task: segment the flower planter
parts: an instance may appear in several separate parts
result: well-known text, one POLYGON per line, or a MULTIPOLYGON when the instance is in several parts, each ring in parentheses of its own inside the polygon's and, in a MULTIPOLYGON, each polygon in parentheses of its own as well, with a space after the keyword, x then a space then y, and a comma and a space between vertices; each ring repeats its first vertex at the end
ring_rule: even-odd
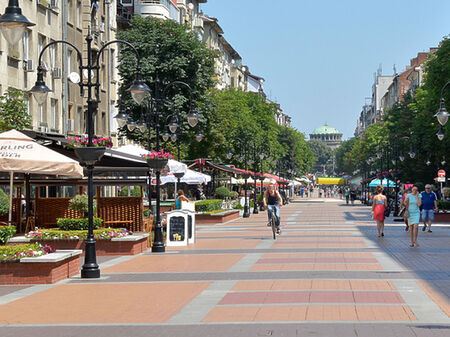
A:
POLYGON ((450 213, 437 213, 435 214, 434 215, 435 219, 433 223, 445 223, 450 224, 450 213))
POLYGON ((57 282, 76 275, 79 273, 80 265, 79 259, 81 252, 80 250, 72 250, 66 251, 62 250, 39 257, 29 258, 23 258, 19 261, 9 262, 0 262, 0 285, 35 284, 49 284, 57 282))
POLYGON ((202 224, 219 223, 223 223, 240 217, 240 210, 231 210, 229 211, 225 211, 221 213, 211 214, 196 214, 196 216, 195 220, 196 224, 202 224))
POLYGON ((92 165, 94 164, 102 158, 107 148, 103 147, 80 147, 78 148, 74 148, 74 151, 78 158, 79 158, 80 162, 86 165, 92 165))
POLYGON ((154 158, 155 159, 148 158, 147 161, 148 166, 152 169, 157 171, 161 171, 165 168, 168 163, 168 159, 154 158))
MULTIPOLYGON (((106 240, 96 239, 96 255, 99 256, 124 255, 137 255, 147 250, 149 246, 148 243, 148 233, 136 233, 129 236, 118 238, 113 238, 110 240, 106 240)), ((84 240, 35 240, 22 237, 16 237, 8 241, 8 244, 22 243, 26 242, 47 244, 56 249, 77 249, 82 250, 82 255, 84 255, 84 249, 85 247, 84 240)))

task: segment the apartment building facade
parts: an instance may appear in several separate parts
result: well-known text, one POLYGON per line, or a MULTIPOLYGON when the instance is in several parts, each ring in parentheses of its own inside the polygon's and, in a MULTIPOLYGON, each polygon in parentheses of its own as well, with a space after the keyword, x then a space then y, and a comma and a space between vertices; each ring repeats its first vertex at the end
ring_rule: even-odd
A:
MULTIPOLYGON (((8 87, 29 91, 36 81, 39 54, 47 44, 57 40, 64 40, 76 46, 82 53, 84 66, 87 61, 85 37, 90 30, 93 37, 93 58, 106 40, 115 40, 116 20, 116 7, 113 3, 101 2, 98 7, 93 7, 90 0, 52 0, 48 2, 44 0, 24 1, 20 3, 24 15, 36 25, 25 31, 21 41, 14 46, 9 46, 4 38, 0 37, 0 90, 2 95, 8 87)), ((86 98, 81 96, 79 85, 70 81, 69 76, 75 83, 77 76, 69 74, 79 73, 77 54, 75 50, 65 44, 58 43, 47 47, 42 56, 42 66, 44 70, 44 81, 51 90, 45 103, 39 105, 30 94, 27 108, 32 118, 32 129, 37 132, 60 135, 80 135, 86 133, 86 115, 87 105, 86 98)), ((98 112, 94 119, 96 136, 110 136, 110 121, 115 112, 116 88, 118 77, 115 67, 117 63, 117 47, 113 46, 103 53, 100 59, 100 101, 98 105, 98 112)), ((88 75, 85 71, 79 79, 85 81, 88 75)))

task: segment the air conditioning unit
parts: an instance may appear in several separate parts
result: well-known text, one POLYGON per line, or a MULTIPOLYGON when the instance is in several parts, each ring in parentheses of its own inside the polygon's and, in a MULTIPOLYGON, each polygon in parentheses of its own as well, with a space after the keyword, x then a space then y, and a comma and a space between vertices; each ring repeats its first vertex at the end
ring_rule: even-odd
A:
POLYGON ((70 131, 75 131, 74 128, 75 124, 73 119, 68 119, 67 122, 67 130, 70 131))
POLYGON ((59 8, 59 0, 50 0, 49 7, 50 9, 54 10, 59 8))
POLYGON ((24 70, 27 72, 31 72, 35 71, 35 65, 34 60, 30 59, 29 60, 25 60, 24 63, 24 70))
POLYGON ((55 67, 52 71, 52 76, 54 79, 58 79, 62 78, 62 69, 59 67, 55 67))
POLYGON ((99 32, 104 33, 105 31, 105 24, 106 23, 102 22, 99 24, 99 32))

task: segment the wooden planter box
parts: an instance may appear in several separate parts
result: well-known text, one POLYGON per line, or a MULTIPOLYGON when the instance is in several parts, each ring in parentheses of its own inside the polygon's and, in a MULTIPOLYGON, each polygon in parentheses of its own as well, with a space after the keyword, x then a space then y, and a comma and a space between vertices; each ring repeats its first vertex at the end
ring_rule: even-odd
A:
MULTIPOLYGON (((114 238, 110 240, 96 240, 96 256, 121 255, 137 255, 147 250, 149 246, 148 238, 149 234, 145 233, 139 234, 141 233, 121 238, 114 238)), ((29 242, 36 243, 46 244, 55 249, 77 249, 82 250, 82 255, 84 255, 84 251, 85 245, 83 240, 34 240, 23 237, 17 237, 10 240, 9 244, 29 242)))
POLYGON ((233 210, 229 211, 224 211, 223 213, 211 214, 196 214, 196 224, 201 224, 218 223, 222 223, 235 219, 239 217, 239 210, 233 210))
POLYGON ((73 250, 69 251, 58 251, 39 257, 27 258, 23 258, 19 261, 13 262, 0 262, 0 285, 33 284, 51 284, 60 281, 78 274, 80 269, 80 263, 79 259, 81 254, 81 250, 73 250))

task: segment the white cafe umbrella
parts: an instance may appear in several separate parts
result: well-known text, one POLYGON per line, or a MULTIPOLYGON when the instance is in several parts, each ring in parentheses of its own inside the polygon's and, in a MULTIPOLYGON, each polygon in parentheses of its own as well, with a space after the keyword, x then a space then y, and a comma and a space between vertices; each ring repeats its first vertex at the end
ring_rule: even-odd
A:
POLYGON ((37 143, 31 138, 16 130, 11 130, 0 134, 0 171, 5 172, 10 172, 10 201, 9 220, 11 223, 12 217, 12 204, 13 176, 14 172, 34 174, 53 175, 59 175, 77 178, 83 177, 83 170, 78 162, 59 153, 37 143))

